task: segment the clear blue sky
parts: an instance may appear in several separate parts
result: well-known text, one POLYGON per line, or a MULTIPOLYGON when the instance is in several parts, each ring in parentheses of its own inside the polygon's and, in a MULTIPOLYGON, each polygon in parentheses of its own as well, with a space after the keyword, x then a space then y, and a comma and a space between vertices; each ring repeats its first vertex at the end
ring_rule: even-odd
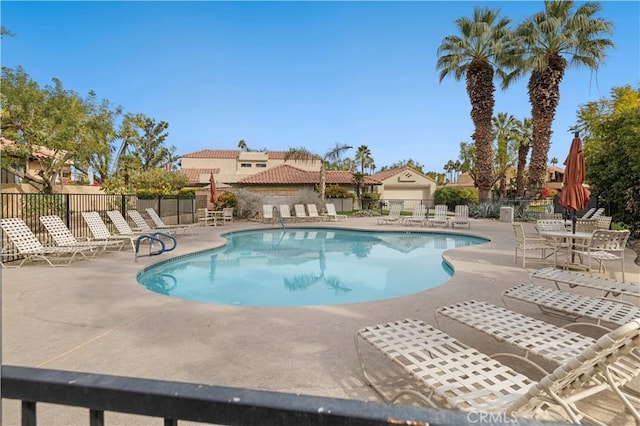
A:
MULTIPOLYGON (((12 68, 20 64, 33 79, 45 86, 55 77, 67 88, 84 96, 90 91, 131 113, 139 113, 170 123, 167 143, 176 146, 178 155, 205 149, 235 149, 242 138, 253 149, 285 150, 302 146, 322 155, 338 143, 369 146, 378 168, 410 157, 425 166, 425 170, 442 172, 445 162, 458 159, 460 141, 470 142, 473 129, 464 82, 448 78, 439 84, 436 51, 445 36, 457 34, 454 19, 471 15, 475 6, 498 8, 516 23, 544 8, 542 1, 478 2, 14 2, 1 1, 2 25, 17 35, 2 39, 1 63, 12 68)), ((565 160, 572 136, 569 132, 581 104, 609 96, 612 87, 640 83, 640 7, 637 1, 616 2, 604 1, 600 16, 614 23, 614 47, 596 75, 584 69, 569 68, 564 77, 549 157, 565 160)), ((519 118, 531 116, 526 89, 527 77, 504 93, 497 88, 495 113, 507 112, 519 118)), ((355 149, 346 154, 353 158, 355 149)))

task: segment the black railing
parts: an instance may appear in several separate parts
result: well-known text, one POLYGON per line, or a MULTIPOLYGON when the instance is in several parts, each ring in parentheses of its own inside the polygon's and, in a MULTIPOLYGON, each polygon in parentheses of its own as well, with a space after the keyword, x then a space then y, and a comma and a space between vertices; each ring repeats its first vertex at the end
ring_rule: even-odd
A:
MULTIPOLYGON (((429 425, 514 424, 529 425, 550 424, 529 420, 516 419, 506 414, 467 413, 402 405, 391 405, 351 400, 246 389, 144 379, 3 365, 1 375, 1 386, 2 398, 22 401, 21 422, 22 426, 35 426, 37 422, 37 402, 85 408, 89 410, 88 423, 92 426, 104 425, 104 412, 115 412, 164 418, 164 425, 178 425, 178 420, 192 421, 225 425, 350 425, 429 425)), ((40 419, 42 424, 50 424, 52 419, 40 419)))
MULTIPOLYGON (((98 211, 112 233, 116 232, 105 212, 109 210, 119 210, 126 219, 128 209, 136 209, 145 214, 144 210, 148 207, 154 208, 161 217, 173 219, 170 223, 194 223, 196 219, 195 204, 193 198, 165 198, 141 199, 134 195, 84 194, 51 194, 29 193, 0 193, 0 210, 3 218, 17 217, 23 219, 32 231, 44 245, 53 245, 53 241, 38 218, 47 215, 58 215, 77 238, 89 237, 91 232, 80 214, 85 211, 98 211)), ((3 234, 2 248, 10 249, 11 244, 3 234)), ((14 259, 10 256, 4 256, 4 261, 10 261, 14 259)))

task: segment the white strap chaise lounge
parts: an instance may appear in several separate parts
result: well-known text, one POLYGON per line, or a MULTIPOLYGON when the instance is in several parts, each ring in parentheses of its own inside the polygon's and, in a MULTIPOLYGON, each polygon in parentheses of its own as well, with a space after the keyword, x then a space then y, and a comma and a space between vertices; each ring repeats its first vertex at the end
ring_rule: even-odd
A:
POLYGON ((560 289, 560 284, 568 285, 570 287, 584 287, 599 290, 604 297, 611 295, 618 297, 631 297, 637 299, 640 295, 640 286, 636 284, 623 282, 611 279, 570 271, 551 268, 545 268, 534 271, 530 276, 531 278, 542 279, 555 282, 557 288, 560 289))
POLYGON ((172 233, 177 233, 181 232, 185 234, 188 232, 193 235, 194 233, 194 229, 197 224, 196 223, 184 224, 177 224, 173 225, 165 224, 160 215, 156 212, 154 208, 149 207, 145 209, 147 213, 153 222, 156 230, 163 231, 168 231, 172 233))
POLYGON ((640 321, 634 321, 613 331, 599 339, 577 356, 568 359, 560 366, 537 382, 446 334, 421 320, 406 319, 363 328, 355 333, 356 350, 365 381, 388 402, 394 401, 404 395, 413 395, 431 407, 443 406, 447 408, 480 413, 501 413, 511 416, 552 420, 567 420, 578 424, 583 418, 598 424, 603 423, 579 410, 575 403, 579 399, 609 388, 617 390, 608 370, 613 363, 634 362, 628 355, 640 346, 640 321), (392 395, 385 393, 381 384, 375 382, 365 367, 361 342, 366 342, 382 353, 417 381, 427 392, 420 392, 415 388, 401 390, 392 395), (583 380, 586 376, 598 380, 583 380))
MULTIPOLYGON (((21 218, 5 218, 0 220, 0 226, 7 236, 15 248, 15 252, 10 251, 1 253, 3 257, 11 257, 18 256, 23 258, 18 265, 20 268, 26 261, 35 260, 44 260, 51 266, 60 266, 53 263, 53 259, 66 259, 68 265, 79 255, 86 259, 86 253, 97 249, 96 245, 82 246, 44 246, 21 218)), ((6 266, 4 261, 2 266, 6 266)))
POLYGON ((618 325, 623 325, 634 319, 640 319, 640 307, 633 303, 610 298, 588 296, 529 283, 521 283, 504 291, 501 296, 506 307, 505 298, 513 299, 530 303, 536 304, 543 313, 554 316, 560 316, 572 319, 585 318, 595 320, 597 324, 607 323, 618 325))
POLYGON ((326 212, 328 220, 335 221, 343 220, 347 220, 347 215, 337 213, 335 206, 333 203, 327 203, 325 204, 326 208, 326 212))
MULTIPOLYGON (((40 221, 44 226, 49 234, 55 242, 56 246, 73 247, 94 247, 101 249, 103 252, 112 250, 121 251, 123 244, 123 240, 101 241, 92 240, 79 241, 73 234, 59 216, 55 215, 50 215, 48 216, 41 216, 40 221)), ((92 251, 94 256, 98 253, 99 249, 97 249, 92 251)))

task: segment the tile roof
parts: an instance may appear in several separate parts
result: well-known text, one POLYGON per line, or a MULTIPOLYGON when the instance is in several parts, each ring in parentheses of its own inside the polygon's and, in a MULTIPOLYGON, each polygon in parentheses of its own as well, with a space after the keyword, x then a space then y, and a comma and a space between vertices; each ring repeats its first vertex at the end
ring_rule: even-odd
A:
POLYGON ((184 168, 179 171, 188 177, 190 183, 205 183, 200 181, 200 176, 204 174, 209 175, 213 173, 214 175, 219 174, 220 170, 219 168, 184 168))
MULTIPOLYGON (((198 151, 182 155, 183 158, 193 158, 216 159, 237 159, 242 150, 217 150, 205 149, 198 151)), ((265 151, 269 159, 284 159, 288 151, 265 151)))
MULTIPOLYGON (((32 145, 31 157, 38 160, 53 158, 55 154, 58 157, 63 156, 68 152, 61 149, 58 153, 46 147, 36 145, 32 145)), ((4 137, 0 137, 0 151, 4 150, 5 148, 14 147, 17 145, 15 142, 4 137)), ((71 164, 73 161, 67 160, 66 164, 71 164)))
MULTIPOLYGON (((238 180, 238 183, 243 184, 317 184, 320 180, 320 171, 309 171, 297 168, 287 164, 283 164, 251 175, 238 180)), ((353 173, 349 171, 327 171, 326 176, 326 184, 338 184, 349 185, 353 184, 353 173)), ((366 178, 365 184, 376 184, 380 182, 366 178)))
POLYGON ((371 176, 371 178, 381 182, 391 177, 399 174, 403 172, 408 171, 415 173, 424 177, 430 180, 434 180, 429 177, 412 168, 407 166, 397 167, 399 168, 390 169, 378 172, 371 176))

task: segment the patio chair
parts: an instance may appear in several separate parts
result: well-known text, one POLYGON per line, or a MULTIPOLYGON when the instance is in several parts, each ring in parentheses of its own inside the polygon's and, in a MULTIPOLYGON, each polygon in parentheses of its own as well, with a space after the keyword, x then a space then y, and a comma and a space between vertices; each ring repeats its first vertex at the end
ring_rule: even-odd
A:
POLYGON ((294 219, 291 215, 290 206, 287 204, 281 204, 279 207, 280 218, 281 217, 283 221, 291 221, 294 219))
POLYGON ((97 249, 92 251, 94 257, 101 247, 103 252, 109 249, 117 249, 117 251, 121 251, 123 244, 122 240, 107 241, 91 241, 89 240, 79 241, 73 234, 59 216, 55 215, 50 215, 48 216, 41 216, 40 221, 54 241, 57 246, 70 247, 93 247, 97 249))
POLYGON ((309 218, 306 213, 306 212, 305 208, 303 204, 295 204, 294 207, 294 213, 296 221, 307 221, 309 218))
POLYGON ((336 221, 343 220, 347 221, 347 215, 339 214, 337 214, 335 206, 333 203, 325 203, 327 215, 328 220, 336 221))
POLYGON ((389 208, 389 214, 385 216, 378 218, 378 224, 387 224, 400 223, 401 219, 402 204, 398 203, 392 203, 389 208))
POLYGON ((309 220, 318 221, 322 220, 322 217, 319 215, 316 204, 307 204, 307 206, 308 216, 309 220))
MULTIPOLYGON (((535 319, 501 307, 480 301, 472 300, 440 308, 436 310, 435 318, 439 327, 438 314, 491 336, 500 343, 505 343, 523 352, 523 356, 512 353, 499 353, 491 355, 493 359, 501 357, 516 358, 535 368, 544 374, 549 373, 528 357, 533 355, 557 365, 563 365, 593 347, 596 342, 595 339, 568 330, 569 326, 561 327, 535 319)), ((630 351, 627 356, 608 365, 609 378, 595 376, 582 379, 598 389, 610 388, 621 400, 639 423, 640 415, 629 402, 629 398, 640 401, 639 399, 630 395, 623 395, 621 388, 640 375, 640 353, 630 351)), ((581 323, 583 326, 588 325, 594 328, 604 329, 608 332, 602 340, 614 339, 611 335, 617 332, 594 324, 581 323)), ((640 328, 640 319, 633 319, 628 323, 640 328)), ((640 335, 637 336, 639 340, 636 344, 640 347, 640 335)), ((617 329, 624 328, 626 324, 617 329)))
MULTIPOLYGON (((52 263, 53 258, 64 259, 68 257, 68 263, 64 266, 68 265, 79 255, 85 258, 87 257, 85 253, 97 249, 97 246, 44 246, 21 218, 5 218, 0 220, 0 226, 7 236, 15 248, 16 252, 3 252, 2 255, 4 257, 17 255, 23 257, 21 261, 18 265, 20 268, 27 260, 44 260, 51 266, 62 266, 52 263)), ((7 265, 2 262, 3 267, 7 265)))
POLYGON ((411 216, 407 216, 401 217, 401 223, 411 225, 415 224, 424 225, 427 219, 428 209, 422 204, 417 204, 414 208, 411 216))
POLYGON ((572 251, 580 256, 584 256, 588 259, 586 264, 591 272, 591 260, 596 260, 598 263, 598 272, 606 272, 604 262, 619 260, 621 263, 622 281, 625 282, 624 260, 624 251, 630 234, 630 230, 624 230, 616 231, 612 230, 596 229, 588 243, 582 244, 576 244, 572 251))
MULTIPOLYGON (((131 210, 127 210, 127 214, 135 224, 135 230, 146 233, 153 232, 153 230, 140 213, 136 210, 129 209, 131 210)), ((170 231, 165 231, 168 232, 170 231)))
POLYGON ((270 204, 263 204, 262 209, 263 210, 262 217, 262 222, 265 223, 274 223, 276 219, 273 214, 273 212, 274 206, 270 204))
POLYGON ((593 215, 596 210, 596 208, 590 208, 586 213, 581 216, 582 219, 588 219, 593 215))
POLYGON ((522 267, 526 268, 527 251, 540 251, 540 256, 538 259, 543 260, 547 258, 552 254, 556 252, 557 247, 549 242, 546 238, 534 237, 526 236, 522 223, 513 223, 512 225, 515 235, 515 262, 518 262, 518 252, 522 258, 522 267), (546 251, 551 249, 552 253, 547 256, 546 251))
POLYGON ((457 225, 466 225, 470 230, 469 209, 468 205, 455 205, 455 215, 450 222, 453 229, 457 225))
POLYGON ((604 214, 605 208, 598 208, 593 214, 593 215, 588 218, 590 219, 596 219, 602 215, 604 214))
POLYGON ((445 205, 436 205, 434 212, 434 217, 427 219, 427 224, 431 227, 437 225, 441 225, 445 227, 449 226, 449 221, 447 216, 448 212, 448 207, 445 205))
POLYGON ((612 216, 607 216, 601 215, 603 216, 600 216, 596 219, 597 223, 597 229, 603 229, 607 230, 610 229, 611 224, 612 220, 612 216))
POLYGON ((577 219, 576 222, 576 232, 592 232, 597 229, 598 229, 598 219, 577 219))
POLYGON ((582 287, 594 289, 601 291, 604 297, 611 295, 621 298, 626 296, 636 299, 640 296, 640 286, 632 283, 627 283, 612 279, 590 275, 572 271, 562 270, 551 268, 544 268, 531 273, 530 278, 542 279, 554 282, 557 288, 560 289, 560 284, 568 285, 570 288, 577 287, 582 287))
POLYGON ((129 241, 133 250, 135 250, 135 241, 138 235, 128 235, 112 234, 98 212, 94 211, 89 212, 80 212, 90 230, 93 236, 93 240, 102 241, 129 241))
POLYGON ((623 325, 635 319, 640 319, 640 308, 636 304, 614 299, 599 297, 594 297, 537 285, 530 283, 521 283, 502 292, 502 300, 506 307, 505 298, 536 304, 540 311, 548 315, 559 316, 573 320, 580 318, 588 318, 596 321, 596 324, 609 323, 619 325, 623 325))
POLYGON ((165 224, 161 217, 157 213, 154 208, 149 207, 145 209, 147 213, 153 222, 156 230, 176 231, 175 233, 181 232, 185 234, 188 232, 193 235, 194 233, 193 229, 196 224, 192 223, 188 224, 179 224, 171 225, 165 224))
POLYGON ((436 401, 447 408, 480 413, 503 413, 511 416, 549 420, 568 420, 577 424, 584 418, 597 423, 603 423, 579 410, 575 405, 576 401, 606 389, 619 393, 615 379, 609 373, 612 364, 637 364, 636 358, 630 354, 640 346, 640 321, 633 321, 600 338, 577 356, 568 359, 560 366, 537 382, 532 380, 494 359, 466 345, 423 321, 412 319, 406 319, 364 328, 355 333, 355 345, 364 380, 371 387, 387 402, 392 402, 405 395, 412 395, 431 407, 437 407, 436 401), (368 343, 402 368, 428 390, 428 394, 412 389, 403 389, 392 395, 387 395, 380 384, 376 383, 366 369, 360 345, 362 341, 368 343))
POLYGON ((106 212, 109 218, 115 227, 117 231, 120 235, 129 236, 137 236, 151 232, 151 228, 147 224, 145 228, 148 229, 132 229, 122 214, 117 210, 112 210, 106 212))
POLYGON ((215 215, 209 209, 205 208, 199 208, 198 210, 197 208, 198 224, 199 224, 203 226, 208 226, 210 223, 217 224, 217 220, 215 215))
POLYGON ((222 209, 222 223, 224 224, 233 222, 233 218, 234 208, 232 207, 227 207, 222 209))

